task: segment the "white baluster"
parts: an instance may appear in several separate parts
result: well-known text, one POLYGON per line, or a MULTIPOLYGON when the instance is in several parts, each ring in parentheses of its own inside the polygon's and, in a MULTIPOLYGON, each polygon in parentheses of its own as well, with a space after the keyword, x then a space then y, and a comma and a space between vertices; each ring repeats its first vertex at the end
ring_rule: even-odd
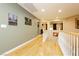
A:
POLYGON ((70 47, 70 56, 72 56, 72 50, 71 46, 72 48, 71 43, 71 34, 69 34, 69 39, 70 43, 69 41, 70 47))
POLYGON ((75 43, 76 45, 75 40, 75 34, 74 36, 74 57, 76 54, 76 46, 75 43))
POLYGON ((60 34, 60 39, 64 39, 62 41, 66 44, 64 45, 63 46, 63 51, 64 51, 66 55, 77 56, 78 56, 79 52, 79 42, 78 38, 79 40, 79 35, 78 35, 71 33, 70 34, 66 33, 60 33, 61 35, 60 34), (66 52, 67 52, 67 53, 66 54, 66 52))
POLYGON ((77 43, 76 50, 76 54, 78 57, 78 35, 76 38, 76 45, 77 43))
POLYGON ((71 34, 70 35, 70 40, 71 44, 70 42, 71 47, 70 45, 71 53, 71 57, 72 55, 72 51, 73 53, 72 46, 72 38, 73 38, 71 34))

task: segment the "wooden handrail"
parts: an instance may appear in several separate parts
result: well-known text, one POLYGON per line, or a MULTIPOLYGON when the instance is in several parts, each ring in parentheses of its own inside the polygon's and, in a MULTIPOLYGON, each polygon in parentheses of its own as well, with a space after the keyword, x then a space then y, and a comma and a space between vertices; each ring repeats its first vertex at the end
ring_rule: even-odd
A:
POLYGON ((79 35, 79 33, 75 32, 70 32, 60 31, 65 33, 68 34, 75 35, 79 35))

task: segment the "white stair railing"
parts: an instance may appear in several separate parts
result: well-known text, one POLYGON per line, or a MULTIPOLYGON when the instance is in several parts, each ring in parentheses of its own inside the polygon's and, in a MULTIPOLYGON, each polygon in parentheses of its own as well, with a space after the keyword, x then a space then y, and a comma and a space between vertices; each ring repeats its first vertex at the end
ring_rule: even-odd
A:
POLYGON ((69 56, 79 56, 79 33, 72 33, 60 32, 59 34, 58 41, 61 49, 64 55, 69 56))

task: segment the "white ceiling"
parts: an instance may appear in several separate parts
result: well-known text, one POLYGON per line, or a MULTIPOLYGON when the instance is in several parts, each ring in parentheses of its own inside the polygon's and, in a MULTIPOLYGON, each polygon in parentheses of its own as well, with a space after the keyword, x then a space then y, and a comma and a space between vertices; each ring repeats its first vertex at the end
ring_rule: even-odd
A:
POLYGON ((55 19, 56 17, 63 18, 71 16, 78 15, 79 13, 79 4, 77 3, 20 3, 19 5, 26 9, 28 11, 35 16, 40 19, 51 20, 55 19), (60 14, 58 11, 60 8, 62 11, 60 14), (45 9, 45 12, 42 12, 41 9, 45 9))

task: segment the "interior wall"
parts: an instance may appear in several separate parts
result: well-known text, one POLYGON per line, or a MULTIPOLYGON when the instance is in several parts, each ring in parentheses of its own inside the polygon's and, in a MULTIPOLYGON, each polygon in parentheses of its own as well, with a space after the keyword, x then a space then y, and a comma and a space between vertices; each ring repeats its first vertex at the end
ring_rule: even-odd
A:
MULTIPOLYGON (((72 37, 71 38, 72 38, 72 41, 71 40, 71 39, 69 39, 70 37, 69 38, 69 34, 62 32, 60 33, 59 34, 59 38, 58 36, 59 39, 58 40, 60 47, 63 52, 64 55, 69 56, 72 54, 70 53, 74 54, 73 53, 73 49, 72 51, 70 49, 70 45, 71 47, 70 43, 71 41, 72 43, 74 41, 72 37), (71 51, 71 52, 72 53, 69 52, 71 51)), ((75 32, 79 33, 79 29, 76 29, 75 26, 75 18, 79 18, 79 16, 74 16, 76 17, 71 17, 67 19, 63 20, 63 31, 68 32, 75 32)), ((73 44, 72 45, 73 47, 73 44)))
POLYGON ((68 32, 79 32, 79 29, 76 29, 75 26, 75 18, 79 18, 79 16, 74 16, 76 17, 71 17, 67 19, 63 20, 63 31, 68 32))
POLYGON ((30 40, 37 35, 38 35, 37 21, 36 23, 37 19, 38 18, 36 18, 28 12, 18 5, 19 4, 14 3, 10 4, 12 3, 9 4, 5 3, 7 4, 3 3, 5 4, 0 4, 0 25, 3 24, 7 25, 7 28, 1 28, 0 26, 0 54, 1 54, 19 45, 29 40, 30 40), (16 26, 8 25, 8 13, 13 13, 18 16, 18 25, 16 26), (32 19, 32 26, 28 25, 25 25, 25 21, 24 17, 27 17, 32 19))
POLYGON ((58 32, 63 30, 61 29, 62 27, 61 23, 63 23, 63 21, 52 21, 50 24, 50 29, 51 27, 53 31, 54 32, 58 32), (52 24, 56 24, 56 29, 57 30, 53 29, 54 25, 52 24))

